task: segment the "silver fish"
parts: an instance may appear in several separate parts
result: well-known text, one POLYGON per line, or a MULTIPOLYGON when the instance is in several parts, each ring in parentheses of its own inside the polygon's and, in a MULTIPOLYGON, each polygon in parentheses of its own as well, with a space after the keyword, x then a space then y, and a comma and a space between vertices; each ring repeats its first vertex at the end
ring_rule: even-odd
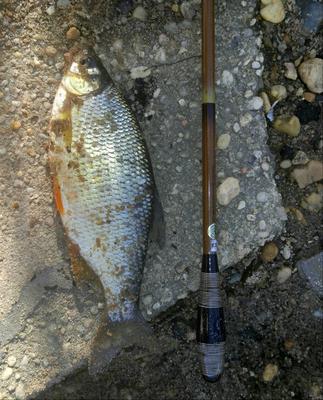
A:
POLYGON ((98 57, 91 50, 81 50, 74 55, 64 75, 57 92, 53 107, 51 123, 51 144, 49 153, 54 179, 54 190, 57 207, 69 238, 89 267, 95 272, 102 284, 104 290, 108 320, 112 322, 130 321, 136 318, 138 313, 137 307, 141 281, 152 215, 154 184, 148 155, 143 137, 135 118, 120 92, 113 83, 98 57))

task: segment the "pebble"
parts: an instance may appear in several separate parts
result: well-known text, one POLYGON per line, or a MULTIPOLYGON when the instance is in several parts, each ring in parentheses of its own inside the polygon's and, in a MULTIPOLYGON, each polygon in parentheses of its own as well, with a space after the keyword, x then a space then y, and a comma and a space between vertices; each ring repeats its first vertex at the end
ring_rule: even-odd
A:
POLYGON ((251 110, 260 110, 263 106, 263 101, 261 97, 255 96, 248 102, 248 108, 251 110))
POLYGON ((75 27, 71 27, 71 29, 70 27, 66 33, 66 38, 69 40, 75 40, 79 38, 80 37, 80 33, 79 29, 75 27))
POLYGON ((274 85, 271 89, 271 97, 275 100, 281 101, 287 97, 287 89, 282 85, 274 85))
POLYGON ((10 367, 12 367, 16 364, 16 360, 17 361, 15 356, 9 356, 7 361, 7 365, 10 367))
POLYGON ((237 210, 241 210, 245 208, 246 206, 246 202, 242 200, 243 201, 240 201, 237 208, 239 209, 237 210))
POLYGON ((306 224, 307 224, 306 220, 302 212, 298 209, 294 207, 289 207, 285 210, 292 213, 299 222, 305 225, 306 224))
POLYGON ((279 250, 277 246, 274 242, 269 242, 265 244, 261 251, 261 257, 264 262, 271 262, 278 256, 279 250))
POLYGON ((3 372, 1 376, 1 380, 8 380, 11 376, 13 373, 13 369, 9 367, 6 367, 3 372))
POLYGON ((267 192, 259 192, 256 197, 257 201, 263 203, 267 202, 269 200, 269 196, 267 192))
POLYGON ((16 120, 15 120, 11 122, 11 125, 10 125, 13 130, 18 130, 20 129, 22 125, 20 121, 16 120))
POLYGON ((287 79, 296 80, 298 76, 297 73, 295 65, 293 63, 287 62, 288 63, 284 63, 286 69, 285 74, 284 74, 287 79))
POLYGON ((281 252, 282 255, 285 260, 287 260, 291 258, 291 250, 289 246, 284 246, 281 252))
POLYGON ((252 120, 253 119, 251 114, 249 113, 247 113, 243 115, 240 118, 240 123, 242 127, 243 127, 249 124, 252 120))
POLYGON ((231 72, 226 70, 224 70, 222 74, 222 79, 223 85, 228 87, 232 86, 233 82, 234 82, 234 78, 231 72))
POLYGON ((291 167, 292 166, 292 162, 289 160, 284 160, 280 163, 280 167, 283 169, 287 169, 291 167))
POLYGON ((240 131, 240 125, 236 122, 235 124, 234 122, 233 129, 236 134, 237 133, 240 131))
POLYGON ((292 161, 292 164, 295 165, 306 165, 309 161, 309 159, 305 152, 301 151, 298 151, 292 161))
POLYGON ((266 114, 270 111, 271 107, 271 104, 268 96, 266 92, 261 92, 260 95, 261 99, 262 97, 264 110, 266 114))
POLYGON ((133 18, 143 21, 145 21, 147 18, 147 13, 145 9, 141 6, 137 6, 133 12, 132 17, 133 15, 133 18))
POLYGON ((265 20, 276 24, 281 22, 284 20, 285 16, 285 12, 283 4, 281 0, 261 0, 262 6, 260 13, 261 17, 265 20))
POLYGON ((7 152, 7 149, 3 147, 0 147, 0 156, 4 156, 7 152))
POLYGON ((28 355, 24 355, 20 363, 20 367, 24 367, 25 366, 28 364, 29 360, 27 356, 28 355))
POLYGON ((323 197, 322 193, 318 193, 314 192, 310 194, 301 202, 303 208, 316 212, 321 210, 322 207, 323 197))
POLYGON ((275 364, 270 363, 266 365, 266 366, 263 373, 263 378, 264 382, 271 382, 277 375, 279 370, 277 365, 275 364))
POLYGON ((144 78, 149 76, 151 73, 151 69, 147 68, 149 67, 142 66, 138 66, 131 69, 130 74, 132 79, 144 78))
POLYGON ((295 116, 281 115, 275 119, 273 123, 273 127, 279 132, 284 133, 291 137, 295 137, 299 135, 301 127, 300 122, 297 116, 295 116))
POLYGON ((19 383, 16 388, 15 391, 16 400, 24 400, 25 398, 25 394, 24 385, 21 383, 19 383))
POLYGON ((252 68, 254 69, 258 69, 262 66, 261 65, 258 61, 254 61, 253 63, 252 61, 252 68))
POLYGON ((311 103, 315 102, 316 96, 314 93, 308 92, 304 92, 303 95, 304 100, 306 100, 306 101, 311 103))
POLYGON ((54 57, 57 53, 57 52, 56 48, 50 45, 51 46, 47 46, 45 49, 45 52, 47 56, 52 57, 54 57))
POLYGON ((224 150, 225 149, 229 146, 231 140, 231 136, 228 134, 223 134, 218 137, 217 145, 218 149, 224 150))
POLYGON ((253 93, 253 91, 249 89, 249 90, 246 91, 244 95, 245 98, 249 98, 252 97, 253 93))
POLYGON ((55 12, 55 6, 52 5, 50 6, 46 9, 46 13, 50 16, 52 16, 55 12))
POLYGON ((219 204, 225 206, 229 204, 233 199, 239 195, 240 191, 240 187, 239 180, 233 177, 228 177, 220 184, 217 190, 217 199, 219 204))
POLYGON ((145 306, 147 306, 151 304, 153 300, 153 297, 151 295, 147 295, 143 297, 142 301, 145 306))
POLYGON ((277 277, 277 281, 280 285, 281 284, 285 282, 291 277, 292 273, 292 272, 291 268, 287 267, 282 267, 278 272, 277 277))
POLYGON ((299 187, 302 189, 311 184, 315 182, 317 182, 323 179, 323 163, 319 161, 315 160, 311 160, 305 167, 301 168, 296 168, 292 171, 291 176, 294 180, 295 179, 299 187))
POLYGON ((323 59, 319 58, 315 58, 304 61, 299 67, 298 70, 301 79, 306 85, 310 91, 319 94, 323 92, 323 59))

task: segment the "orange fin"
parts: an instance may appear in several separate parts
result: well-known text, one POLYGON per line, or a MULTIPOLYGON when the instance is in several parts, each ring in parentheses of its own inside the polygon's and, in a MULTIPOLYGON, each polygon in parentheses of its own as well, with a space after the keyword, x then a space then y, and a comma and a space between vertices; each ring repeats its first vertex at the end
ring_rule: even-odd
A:
POLYGON ((61 216, 62 215, 64 214, 64 207, 63 205, 61 193, 60 186, 56 177, 53 177, 53 188, 54 196, 56 207, 61 216))

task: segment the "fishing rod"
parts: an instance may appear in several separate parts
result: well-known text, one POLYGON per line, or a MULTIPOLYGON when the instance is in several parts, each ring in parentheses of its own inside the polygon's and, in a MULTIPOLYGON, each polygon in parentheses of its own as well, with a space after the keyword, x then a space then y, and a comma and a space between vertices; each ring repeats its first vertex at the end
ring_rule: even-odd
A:
POLYGON ((215 119, 216 115, 215 106, 215 21, 214 0, 202 0, 202 173, 203 213, 203 249, 199 296, 197 326, 197 339, 203 376, 208 381, 215 382, 220 378, 224 367, 224 353, 225 335, 224 316, 221 299, 217 252, 216 227, 215 223, 216 205, 215 191, 216 183, 216 144, 215 119))

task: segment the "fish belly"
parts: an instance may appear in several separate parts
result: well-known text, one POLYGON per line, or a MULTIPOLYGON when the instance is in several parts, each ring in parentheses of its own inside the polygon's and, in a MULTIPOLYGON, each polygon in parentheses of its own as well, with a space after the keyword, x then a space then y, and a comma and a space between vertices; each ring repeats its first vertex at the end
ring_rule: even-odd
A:
POLYGON ((153 179, 144 141, 134 117, 116 88, 110 87, 98 94, 85 97, 81 102, 71 105, 70 112, 71 133, 69 138, 56 136, 51 156, 55 161, 55 174, 60 189, 61 215, 67 234, 73 243, 77 245, 81 255, 98 276, 104 288, 109 320, 115 321, 133 319, 136 311, 151 219, 153 192, 153 179))

